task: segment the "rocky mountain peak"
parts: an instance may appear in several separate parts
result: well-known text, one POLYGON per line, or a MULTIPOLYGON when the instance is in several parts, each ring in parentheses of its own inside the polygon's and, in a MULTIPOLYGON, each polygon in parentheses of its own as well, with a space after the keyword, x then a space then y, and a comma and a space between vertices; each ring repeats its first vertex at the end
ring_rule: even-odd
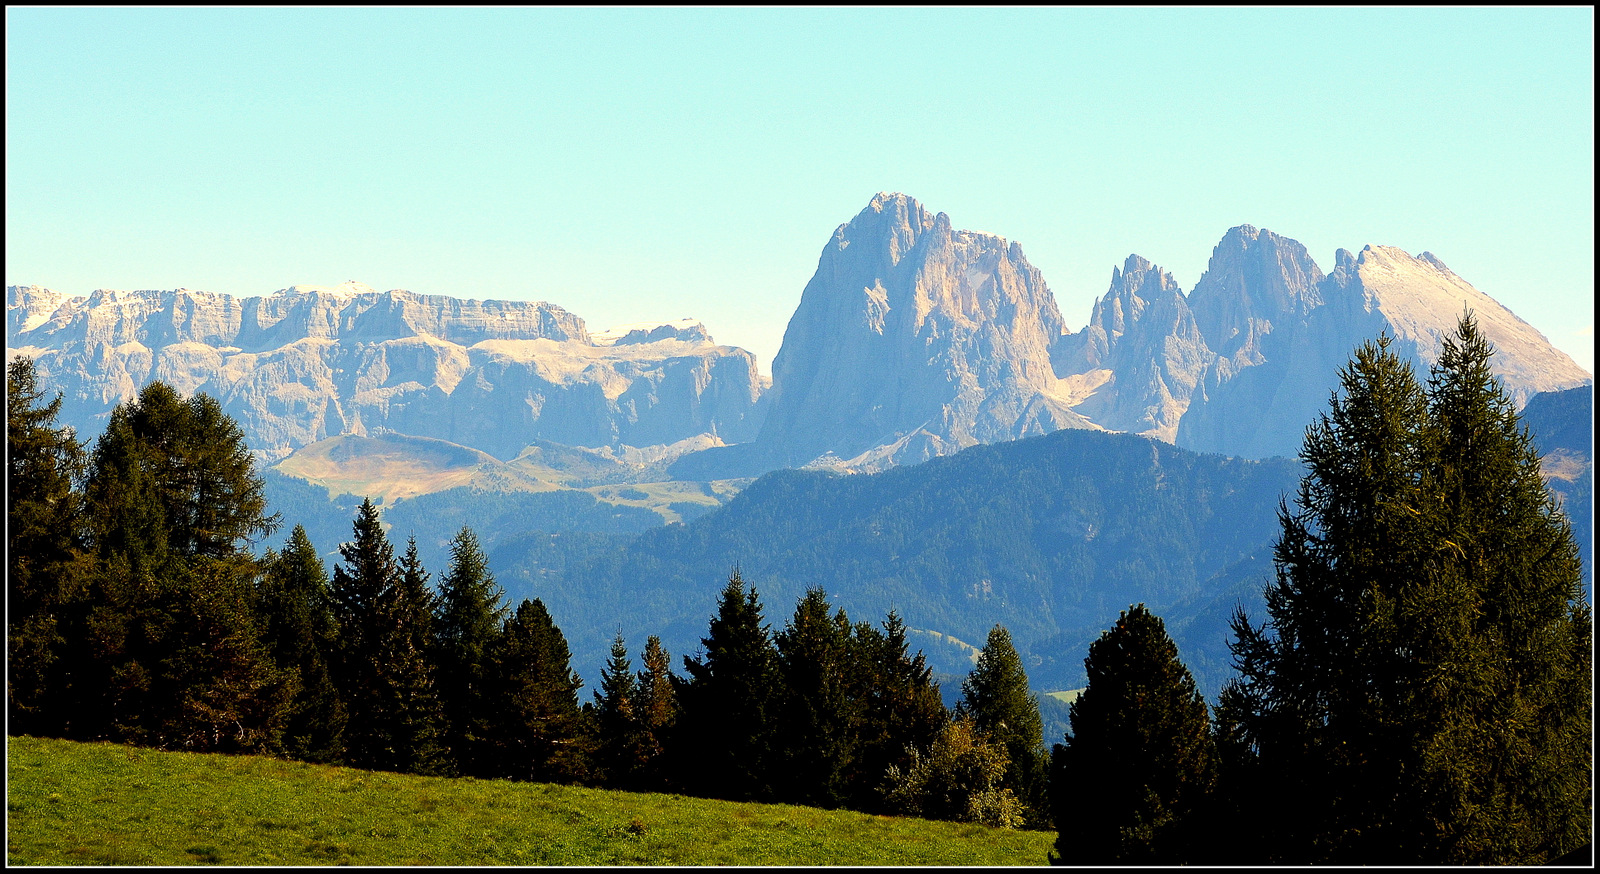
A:
POLYGON ((1303 319, 1310 311, 1322 303, 1318 286, 1324 275, 1299 242, 1247 224, 1230 229, 1214 249, 1206 271, 1189 296, 1188 303, 1210 348, 1225 358, 1257 363, 1266 354, 1263 345, 1275 330, 1303 319))
POLYGON ((774 363, 771 407, 759 441, 779 465, 799 465, 831 452, 847 466, 852 458, 882 446, 938 445, 942 451, 1086 422, 1066 410, 1050 360, 1050 348, 1067 330, 1040 272, 1025 260, 1020 247, 997 235, 956 229, 946 213, 932 214, 906 195, 880 193, 851 221, 839 227, 821 253, 816 272, 806 286, 774 363), (924 430, 933 440, 904 441, 924 430))

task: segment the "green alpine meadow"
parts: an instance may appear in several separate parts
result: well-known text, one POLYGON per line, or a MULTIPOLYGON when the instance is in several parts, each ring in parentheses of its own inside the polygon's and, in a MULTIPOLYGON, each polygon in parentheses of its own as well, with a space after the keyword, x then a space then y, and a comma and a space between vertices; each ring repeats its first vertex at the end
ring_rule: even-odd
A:
POLYGON ((425 777, 295 762, 260 756, 166 752, 139 747, 12 736, 8 740, 8 864, 17 865, 171 866, 176 865, 567 865, 1003 866, 1044 864, 1054 834, 779 804, 741 803, 656 793, 636 793, 537 783, 425 777))

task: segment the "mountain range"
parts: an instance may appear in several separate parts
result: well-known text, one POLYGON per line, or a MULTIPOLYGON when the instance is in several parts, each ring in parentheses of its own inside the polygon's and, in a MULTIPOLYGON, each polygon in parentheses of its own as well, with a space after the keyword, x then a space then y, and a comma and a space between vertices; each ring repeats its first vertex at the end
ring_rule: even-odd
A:
POLYGON ((1495 369, 1519 405, 1537 393, 1592 384, 1592 377, 1530 326, 1426 252, 1416 256, 1383 245, 1336 252, 1333 272, 1324 274, 1299 242, 1245 224, 1225 233, 1199 282, 1186 295, 1159 266, 1135 254, 1125 259, 1080 331, 1069 330, 1043 277, 1013 240, 955 227, 907 195, 882 193, 833 233, 800 297, 767 381, 747 351, 714 343, 704 325, 693 320, 590 331, 581 318, 555 304, 377 291, 363 285, 295 286, 258 298, 193 291, 96 291, 85 298, 19 285, 7 289, 7 353, 33 356, 43 381, 69 398, 67 421, 84 434, 97 434, 109 410, 151 378, 217 397, 264 461, 276 463, 320 441, 402 435, 452 442, 508 463, 532 446, 581 448, 616 462, 620 479, 724 480, 804 465, 862 473, 1066 428, 1126 431, 1201 451, 1253 458, 1295 454, 1304 428, 1335 386, 1335 372, 1357 344, 1387 331, 1398 350, 1425 368, 1462 312, 1470 309, 1497 350, 1495 369))
POLYGON ((616 630, 662 634, 676 654, 693 648, 729 568, 738 563, 767 596, 768 620, 780 625, 805 585, 822 584, 860 621, 900 609, 941 671, 956 674, 994 621, 1012 628, 1040 688, 1072 686, 1087 642, 1134 601, 1159 609, 1208 693, 1226 674, 1226 619, 1235 604, 1257 605, 1270 564, 1277 501, 1299 477, 1292 456, 1355 346, 1386 332, 1399 352, 1425 368, 1467 309, 1498 350, 1492 365, 1537 438, 1547 480, 1574 520, 1587 568, 1592 569, 1592 378, 1535 330, 1435 258, 1380 246, 1338 251, 1326 275, 1297 241, 1244 224, 1225 233, 1200 280, 1187 294, 1156 263, 1130 254, 1077 332, 1068 328, 1044 279, 1014 240, 962 229, 903 194, 880 194, 829 238, 791 319, 768 380, 747 351, 717 344, 695 319, 590 330, 579 316, 551 303, 468 299, 360 286, 295 286, 258 298, 193 291, 97 291, 84 298, 21 285, 7 288, 7 354, 33 356, 43 387, 63 392, 62 420, 92 439, 114 406, 152 378, 217 397, 265 465, 271 506, 307 529, 331 561, 362 495, 380 499, 395 537, 415 536, 427 567, 443 569, 449 538, 465 523, 479 531, 494 570, 513 597, 543 597, 571 638, 575 668, 594 677, 616 630))

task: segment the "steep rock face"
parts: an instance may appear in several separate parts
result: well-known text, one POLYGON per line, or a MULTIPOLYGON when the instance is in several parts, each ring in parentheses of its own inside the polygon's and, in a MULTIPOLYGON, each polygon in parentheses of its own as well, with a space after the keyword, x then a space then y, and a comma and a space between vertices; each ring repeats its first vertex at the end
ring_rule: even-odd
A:
POLYGON ((1274 332, 1282 339, 1282 329, 1292 329, 1322 302, 1318 286, 1324 275, 1299 242, 1247 224, 1230 229, 1215 248, 1205 272, 1187 300, 1209 348, 1222 358, 1235 362, 1237 367, 1261 363, 1272 350, 1274 332))
POLYGON ((1221 360, 1208 372, 1201 391, 1180 424, 1176 441, 1184 448, 1257 458, 1298 453, 1306 428, 1326 406, 1338 384, 1337 373, 1359 345, 1385 332, 1396 340, 1391 348, 1412 360, 1420 378, 1439 357, 1443 338, 1455 330, 1457 319, 1469 308, 1497 352, 1491 366, 1519 405, 1536 392, 1558 390, 1592 383, 1592 377, 1528 324, 1455 274, 1429 252, 1416 257, 1391 247, 1366 246, 1358 256, 1340 248, 1336 254, 1336 267, 1317 285, 1321 303, 1266 347, 1261 364, 1239 367, 1240 359, 1221 360))
POLYGON ((1067 330, 1044 281, 1016 244, 989 234, 953 230, 948 215, 931 213, 903 194, 878 194, 855 219, 839 227, 821 255, 817 271, 805 288, 774 362, 771 407, 757 443, 772 466, 796 466, 819 460, 857 470, 918 461, 979 443, 1008 440, 1067 427, 1094 427, 1070 409, 1070 399, 1051 365, 1050 350, 1067 330))
POLYGON ((240 424, 252 449, 269 462, 329 436, 398 433, 447 440, 510 459, 535 439, 617 449, 672 445, 706 435, 712 443, 753 439, 760 423, 762 383, 751 354, 715 344, 700 323, 625 334, 612 346, 596 345, 579 317, 551 303, 466 300, 397 290, 379 293, 356 282, 336 287, 298 286, 264 297, 242 298, 186 290, 125 292, 101 290, 81 299, 29 286, 8 288, 7 353, 33 356, 45 384, 67 394, 64 420, 90 439, 99 433, 111 408, 156 378, 187 394, 205 390, 240 424))
POLYGON ((1063 337, 1056 350, 1056 370, 1087 395, 1072 409, 1108 430, 1127 431, 1172 442, 1198 380, 1214 358, 1183 295, 1170 274, 1137 255, 1130 255, 1121 269, 1114 268, 1110 288, 1094 305, 1089 326, 1081 333, 1063 337))

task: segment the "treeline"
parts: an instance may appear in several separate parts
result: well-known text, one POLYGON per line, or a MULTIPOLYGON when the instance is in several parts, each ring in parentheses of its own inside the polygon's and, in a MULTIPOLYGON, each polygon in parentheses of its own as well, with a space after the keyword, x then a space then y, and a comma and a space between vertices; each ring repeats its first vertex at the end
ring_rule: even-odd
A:
POLYGON ((995 626, 951 713, 894 612, 879 625, 853 621, 819 589, 808 590, 778 631, 736 569, 723 591, 701 647, 676 674, 658 638, 647 640, 636 672, 620 633, 591 700, 583 702, 565 638, 537 599, 510 610, 469 527, 456 535, 449 567, 434 586, 412 542, 398 559, 370 501, 360 507, 330 580, 302 528, 260 557, 246 547, 275 529, 239 430, 204 394, 185 401, 157 382, 117 409, 92 454, 53 422, 61 400, 44 403, 25 358, 8 368, 10 731, 201 750, 265 752, 370 768, 670 791, 1058 829, 1055 861, 1072 864, 1523 864, 1547 862, 1582 847, 1592 829, 1592 621, 1570 524, 1544 486, 1532 441, 1488 367, 1492 350, 1468 316, 1422 383, 1384 337, 1357 350, 1326 413, 1309 428, 1301 456, 1306 472, 1292 507, 1283 501, 1263 624, 1237 612, 1231 626, 1235 676, 1211 710, 1159 618, 1135 604, 1087 650, 1088 685, 1070 707, 1070 732, 1046 755, 1037 704, 1007 631, 995 626))
POLYGON ((27 358, 8 367, 11 547, 8 700, 11 732, 215 752, 250 752, 409 773, 562 782, 974 820, 1009 826, 1048 824, 1040 719, 1021 662, 1004 628, 995 627, 954 713, 948 712, 920 652, 910 653, 904 624, 892 612, 880 626, 850 620, 820 589, 807 592, 781 630, 770 627, 756 591, 733 572, 699 652, 674 672, 658 637, 648 638, 636 673, 620 633, 598 687, 584 701, 565 638, 541 600, 524 600, 511 610, 470 526, 459 530, 438 580, 421 563, 414 540, 397 550, 371 501, 362 502, 330 576, 303 527, 296 525, 279 550, 251 551, 278 527, 240 430, 207 394, 185 400, 158 381, 118 408, 91 452, 54 422, 61 400, 44 401, 27 358))

